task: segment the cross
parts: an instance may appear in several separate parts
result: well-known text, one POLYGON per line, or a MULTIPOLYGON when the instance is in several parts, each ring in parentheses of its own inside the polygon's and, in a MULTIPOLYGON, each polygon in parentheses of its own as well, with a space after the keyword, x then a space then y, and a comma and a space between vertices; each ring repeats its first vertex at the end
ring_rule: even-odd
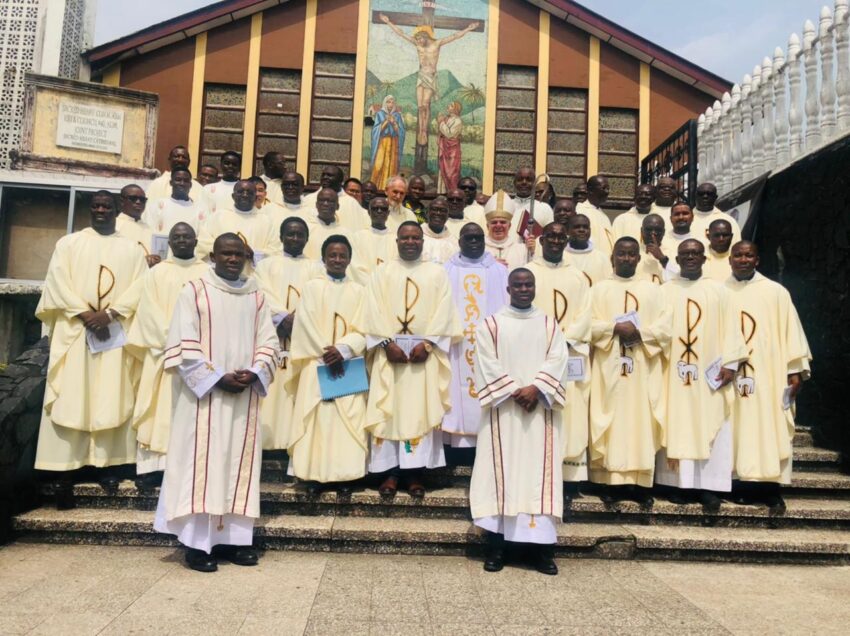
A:
POLYGON ((372 18, 373 23, 382 24, 385 18, 394 32, 400 37, 416 47, 419 60, 419 80, 417 84, 417 130, 414 163, 414 174, 427 174, 429 126, 431 118, 431 102, 436 92, 436 74, 441 46, 455 41, 472 31, 484 32, 484 25, 481 21, 461 18, 435 16, 436 0, 422 0, 422 12, 416 13, 373 11, 372 18), (430 42, 417 41, 410 35, 403 32, 398 26, 428 27, 431 32, 429 38, 430 42), (454 30, 456 33, 434 41, 433 29, 454 30))
MULTIPOLYGON (((394 24, 402 26, 430 26, 435 29, 456 30, 462 30, 478 20, 439 16, 435 16, 436 0, 423 0, 421 13, 392 12, 388 11, 372 11, 372 23, 383 24, 379 17, 380 13, 386 15, 394 24)), ((484 26, 482 22, 473 31, 484 32, 484 26)))

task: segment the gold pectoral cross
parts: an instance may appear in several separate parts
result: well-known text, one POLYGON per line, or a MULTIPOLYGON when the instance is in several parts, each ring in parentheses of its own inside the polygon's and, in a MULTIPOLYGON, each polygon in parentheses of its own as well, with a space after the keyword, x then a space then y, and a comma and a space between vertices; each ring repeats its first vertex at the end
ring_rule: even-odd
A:
POLYGON ((419 288, 415 281, 408 277, 406 280, 404 296, 405 308, 404 318, 396 316, 401 325, 400 333, 410 335, 413 333, 410 329, 410 323, 416 318, 415 314, 411 314, 411 312, 419 300, 420 292, 419 288))

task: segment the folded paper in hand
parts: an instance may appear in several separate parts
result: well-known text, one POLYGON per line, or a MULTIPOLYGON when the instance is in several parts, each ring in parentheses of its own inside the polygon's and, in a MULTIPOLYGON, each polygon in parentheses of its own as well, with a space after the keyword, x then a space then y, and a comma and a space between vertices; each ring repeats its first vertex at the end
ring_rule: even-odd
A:
POLYGON ((327 401, 346 396, 368 391, 368 380, 366 372, 365 360, 362 356, 343 361, 344 375, 337 377, 331 377, 331 371, 328 365, 320 364, 317 368, 320 392, 322 400, 327 401))
POLYGON ((105 340, 101 340, 96 337, 94 332, 90 330, 86 330, 86 341, 89 351, 94 354, 123 347, 126 342, 126 334, 120 322, 114 320, 108 324, 109 337, 105 340))
POLYGON ((709 364, 705 371, 705 379, 712 391, 716 391, 719 387, 721 382, 718 378, 721 370, 722 357, 718 357, 709 364))

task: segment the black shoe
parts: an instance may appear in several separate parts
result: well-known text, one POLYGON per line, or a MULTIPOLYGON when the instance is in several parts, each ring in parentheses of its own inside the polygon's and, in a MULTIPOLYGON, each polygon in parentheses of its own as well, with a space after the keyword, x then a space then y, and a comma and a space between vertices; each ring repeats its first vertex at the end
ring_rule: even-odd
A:
POLYGON ((312 498, 319 497, 322 493, 324 489, 323 484, 315 481, 308 481, 304 482, 305 490, 307 495, 312 498))
POLYGON ((217 561, 215 557, 201 550, 190 548, 188 548, 185 557, 187 565, 192 569, 201 572, 215 572, 217 569, 217 561))
POLYGON ((349 482, 337 483, 336 487, 337 497, 351 497, 353 490, 353 485, 349 482))
POLYGON ((558 568, 554 560, 554 555, 552 546, 546 545, 542 545, 537 547, 537 548, 534 560, 534 566, 537 571, 543 574, 553 576, 558 574, 558 568))
POLYGON ((678 505, 687 505, 691 502, 680 492, 676 490, 672 490, 668 496, 668 500, 672 503, 678 505))
POLYGON ((73 481, 67 478, 61 478, 53 483, 53 487, 56 509, 59 510, 69 510, 75 508, 74 486, 73 481))
POLYGON ((245 566, 253 566, 258 564, 259 556, 258 550, 252 546, 217 545, 213 549, 214 555, 227 560, 236 565, 245 566))
POLYGON ((504 553, 503 549, 492 549, 488 551, 483 567, 486 572, 496 572, 501 571, 504 567, 504 553))
POLYGON ((630 498, 641 506, 641 508, 647 509, 652 507, 654 504, 654 498, 651 489, 638 486, 632 486, 630 494, 630 498))
POLYGON ((99 485, 106 491, 111 493, 117 491, 120 481, 119 477, 113 474, 108 473, 99 477, 98 480, 99 485))
POLYGON ((716 514, 720 511, 722 503, 721 499, 715 494, 709 491, 701 491, 699 496, 701 504, 705 513, 712 514, 716 514))
POLYGON ((141 491, 151 491, 162 485, 163 474, 160 470, 154 472, 148 473, 136 476, 134 480, 137 489, 141 491))
POLYGON ((769 516, 780 516, 785 514, 786 510, 786 504, 781 494, 773 494, 766 496, 764 502, 768 507, 769 516))

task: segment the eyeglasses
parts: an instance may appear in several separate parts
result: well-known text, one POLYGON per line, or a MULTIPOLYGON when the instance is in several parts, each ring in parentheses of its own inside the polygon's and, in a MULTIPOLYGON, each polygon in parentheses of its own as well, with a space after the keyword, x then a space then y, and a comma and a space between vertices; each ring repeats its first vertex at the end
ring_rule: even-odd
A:
POLYGON ((447 197, 447 201, 460 202, 466 200, 462 197, 447 197))
POLYGON ((467 190, 472 191, 477 190, 477 186, 470 184, 466 184, 468 185, 459 185, 458 188, 462 190, 467 190))
POLYGON ((122 195, 123 197, 124 198, 130 201, 135 202, 144 202, 148 200, 147 197, 143 196, 135 195, 122 195))

